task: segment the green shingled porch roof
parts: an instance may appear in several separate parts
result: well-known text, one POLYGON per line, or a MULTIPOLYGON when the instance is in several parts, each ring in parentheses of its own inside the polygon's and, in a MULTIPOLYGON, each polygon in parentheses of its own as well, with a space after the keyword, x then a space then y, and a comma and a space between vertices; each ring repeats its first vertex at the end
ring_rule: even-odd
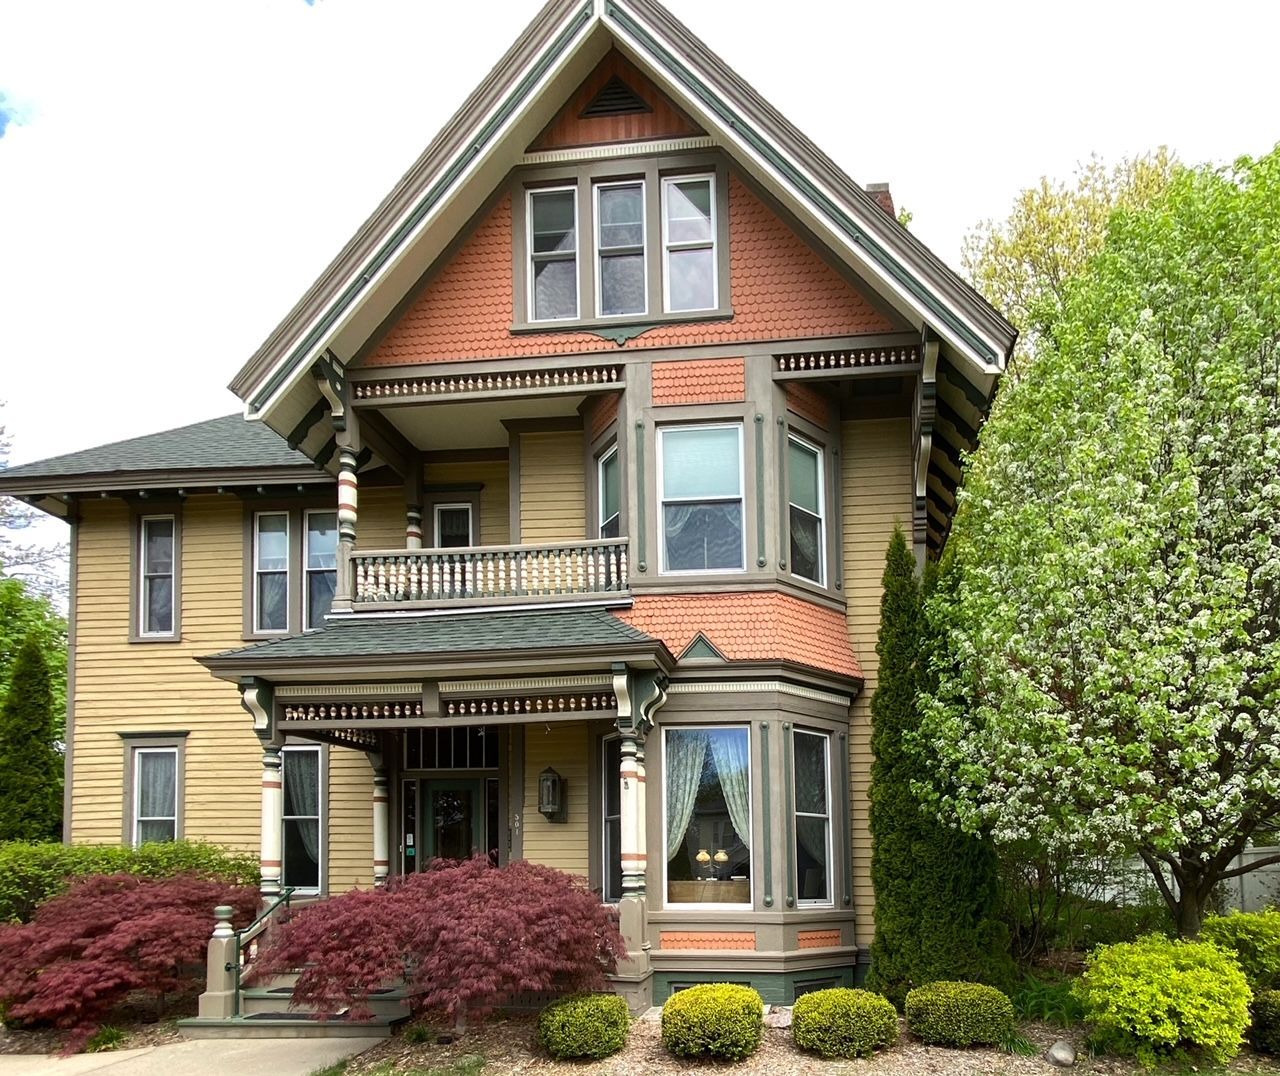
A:
POLYGON ((209 666, 234 664, 238 661, 295 662, 302 658, 318 660, 387 656, 420 656, 491 651, 510 652, 662 644, 649 635, 623 622, 603 608, 544 611, 456 612, 430 616, 374 618, 360 615, 329 620, 322 629, 219 653, 200 660, 209 666))
POLYGON ((238 413, 173 429, 100 446, 0 470, 0 483, 18 480, 125 473, 183 471, 214 471, 283 467, 305 469, 315 475, 321 474, 306 456, 289 448, 285 440, 261 422, 248 422, 238 413))

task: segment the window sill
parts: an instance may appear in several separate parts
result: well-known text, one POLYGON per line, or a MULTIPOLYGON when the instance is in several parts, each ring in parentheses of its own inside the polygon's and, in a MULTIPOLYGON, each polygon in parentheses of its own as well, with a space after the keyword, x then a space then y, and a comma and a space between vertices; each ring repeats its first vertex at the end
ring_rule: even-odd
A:
POLYGON ((164 635, 147 635, 131 634, 128 641, 131 643, 144 644, 169 644, 182 642, 182 638, 181 634, 164 635))
POLYGON ((633 338, 653 329, 672 324, 684 324, 731 320, 734 315, 732 307, 722 307, 701 311, 581 318, 533 322, 517 322, 511 325, 510 330, 513 335, 525 335, 582 331, 595 333, 612 338, 615 334, 633 338))

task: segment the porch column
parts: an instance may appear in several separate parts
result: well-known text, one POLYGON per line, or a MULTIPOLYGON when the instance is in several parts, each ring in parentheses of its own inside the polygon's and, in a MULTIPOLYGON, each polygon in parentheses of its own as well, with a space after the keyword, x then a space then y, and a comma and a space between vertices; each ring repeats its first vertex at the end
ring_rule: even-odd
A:
POLYGON ((389 786, 387 772, 380 756, 375 756, 373 760, 374 769, 373 778, 372 816, 373 830, 373 878, 375 887, 381 887, 386 884, 389 873, 389 786))
POLYGON ((281 748, 279 744, 268 740, 263 749, 261 785, 260 892, 264 902, 272 900, 281 893, 283 807, 281 748))
POLYGON ((644 897, 646 889, 646 866, 647 860, 644 813, 645 809, 644 785, 645 781, 643 735, 635 730, 623 731, 621 741, 620 782, 620 853, 622 872, 622 891, 624 896, 644 897))
POLYGON ((420 453, 413 452, 408 462, 409 473, 406 477, 404 486, 406 510, 406 549, 420 549, 423 545, 423 504, 424 500, 423 479, 423 461, 420 453))
POLYGON ((406 505, 406 549, 421 549, 423 545, 423 510, 420 504, 406 505))
POLYGON ((337 483, 338 502, 337 507, 338 537, 338 570, 333 604, 335 608, 349 609, 355 590, 351 569, 351 557, 356 547, 358 507, 358 489, 357 466, 358 448, 353 438, 343 437, 339 443, 339 467, 337 483))

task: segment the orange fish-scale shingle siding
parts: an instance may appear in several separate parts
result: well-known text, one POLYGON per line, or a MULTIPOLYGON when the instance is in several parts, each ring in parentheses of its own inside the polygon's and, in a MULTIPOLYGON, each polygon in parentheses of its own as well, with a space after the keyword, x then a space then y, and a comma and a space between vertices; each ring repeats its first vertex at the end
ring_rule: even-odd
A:
MULTIPOLYGON (((660 326, 625 344, 631 349, 724 343, 736 341, 826 337, 891 331, 894 327, 734 175, 730 177, 730 273, 733 319, 710 322, 685 322, 660 326)), ((451 259, 363 362, 369 367, 610 350, 617 351, 616 343, 583 331, 513 334, 512 198, 505 194, 451 259)))
POLYGON ((787 409, 806 419, 823 429, 831 429, 833 409, 832 405, 826 397, 808 386, 791 383, 785 385, 786 403, 787 409))
POLYGON ((673 405, 745 401, 745 365, 743 359, 722 360, 675 361, 654 363, 652 370, 652 400, 655 405, 673 405))
POLYGON ((845 614, 787 594, 766 592, 637 596, 632 608, 614 613, 625 622, 664 641, 673 654, 680 655, 700 631, 714 647, 729 660, 784 660, 847 676, 861 678, 861 667, 848 638, 845 614))
POLYGON ((594 401, 589 403, 586 413, 588 424, 588 436, 592 441, 601 436, 618 417, 621 395, 616 393, 610 393, 606 395, 596 397, 594 401))

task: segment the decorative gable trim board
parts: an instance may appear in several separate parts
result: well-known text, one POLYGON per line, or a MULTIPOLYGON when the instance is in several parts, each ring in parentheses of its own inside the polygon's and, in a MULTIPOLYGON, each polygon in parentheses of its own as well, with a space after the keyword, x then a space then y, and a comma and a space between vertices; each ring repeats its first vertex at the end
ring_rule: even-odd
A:
POLYGON ((685 138, 586 146, 540 151, 532 151, 524 154, 520 163, 525 166, 571 163, 586 160, 601 160, 702 151, 714 148, 716 142, 709 136, 692 136, 685 138))

